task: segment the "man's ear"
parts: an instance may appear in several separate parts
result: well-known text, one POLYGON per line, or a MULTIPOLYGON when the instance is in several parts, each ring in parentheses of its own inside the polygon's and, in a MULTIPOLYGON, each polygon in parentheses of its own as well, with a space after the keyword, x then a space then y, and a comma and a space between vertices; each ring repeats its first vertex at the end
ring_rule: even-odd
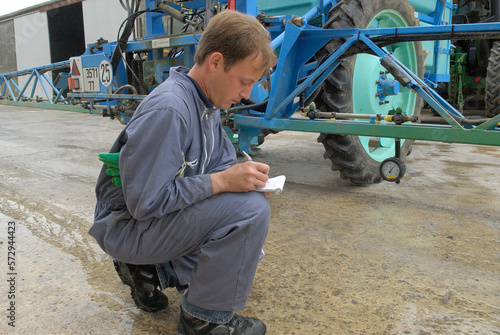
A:
POLYGON ((209 57, 208 62, 209 60, 209 67, 210 71, 214 72, 217 71, 220 67, 224 67, 224 60, 223 55, 219 52, 213 52, 209 57))

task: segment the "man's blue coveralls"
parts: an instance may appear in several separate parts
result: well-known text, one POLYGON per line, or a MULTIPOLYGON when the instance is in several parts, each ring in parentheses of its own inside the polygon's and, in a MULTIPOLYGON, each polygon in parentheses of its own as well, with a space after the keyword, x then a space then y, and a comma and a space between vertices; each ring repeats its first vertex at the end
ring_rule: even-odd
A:
POLYGON ((171 262, 181 285, 189 284, 188 302, 209 310, 231 311, 243 309, 250 291, 269 225, 270 210, 267 198, 259 192, 213 194, 210 173, 224 170, 236 163, 236 153, 222 127, 219 112, 207 98, 193 79, 187 76, 188 68, 171 68, 169 78, 155 89, 141 104, 112 147, 111 152, 120 152, 119 164, 122 187, 115 187, 103 166, 96 187, 97 200, 94 223, 89 232, 97 241, 104 251, 119 261, 135 264, 159 264, 171 262))

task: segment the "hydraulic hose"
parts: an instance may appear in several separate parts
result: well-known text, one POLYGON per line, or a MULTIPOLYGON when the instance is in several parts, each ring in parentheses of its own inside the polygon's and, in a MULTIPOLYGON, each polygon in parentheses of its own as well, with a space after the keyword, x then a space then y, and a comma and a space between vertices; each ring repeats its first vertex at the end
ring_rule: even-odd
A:
POLYGON ((229 108, 226 112, 228 115, 235 112, 253 109, 257 111, 264 112, 267 106, 268 101, 267 100, 260 103, 258 103, 251 99, 243 99, 240 101, 244 104, 242 106, 238 106, 229 108))
POLYGON ((136 15, 132 15, 138 12, 141 0, 137 0, 135 7, 132 13, 129 13, 129 18, 128 18, 123 32, 117 43, 112 55, 111 59, 111 63, 113 71, 116 75, 119 63, 122 57, 122 52, 125 48, 131 35, 134 28, 134 24, 136 15))
POLYGON ((134 95, 138 95, 138 91, 137 90, 133 85, 127 84, 118 88, 113 94, 118 94, 124 90, 126 89, 130 89, 133 93, 134 95))

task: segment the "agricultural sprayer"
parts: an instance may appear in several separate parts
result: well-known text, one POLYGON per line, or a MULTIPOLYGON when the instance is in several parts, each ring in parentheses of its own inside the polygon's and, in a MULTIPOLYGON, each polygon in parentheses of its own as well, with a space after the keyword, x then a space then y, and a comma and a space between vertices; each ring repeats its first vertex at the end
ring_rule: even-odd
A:
POLYGON ((341 177, 357 184, 378 182, 382 179, 398 182, 405 173, 404 161, 414 140, 422 140, 490 145, 500 145, 500 79, 500 29, 498 1, 470 0, 466 1, 406 0, 232 1, 146 1, 132 1, 127 18, 119 29, 117 42, 102 41, 89 45, 85 53, 68 61, 37 68, 0 75, 3 103, 31 101, 26 88, 19 88, 13 79, 18 76, 69 67, 69 73, 62 73, 45 100, 46 105, 76 104, 127 123, 139 103, 147 94, 168 77, 170 68, 178 65, 191 66, 197 43, 207 22, 221 10, 238 10, 257 17, 268 30, 272 40, 272 46, 279 56, 277 65, 268 76, 255 84, 250 99, 221 112, 223 123, 229 137, 238 150, 257 155, 266 136, 287 130, 319 133, 318 141, 324 145, 325 154, 341 177), (420 113, 424 105, 444 120, 444 124, 421 124, 420 113), (461 112, 474 101, 486 112, 483 118, 467 118, 461 112), (144 35, 130 38, 140 16, 144 17, 144 35))

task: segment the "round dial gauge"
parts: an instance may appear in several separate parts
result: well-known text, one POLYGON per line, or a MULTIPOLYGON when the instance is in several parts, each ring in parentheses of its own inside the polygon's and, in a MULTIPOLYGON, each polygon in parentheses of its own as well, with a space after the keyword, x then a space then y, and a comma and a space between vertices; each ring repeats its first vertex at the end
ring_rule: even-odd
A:
POLYGON ((395 157, 391 157, 383 161, 380 166, 380 173, 383 179, 387 181, 395 182, 399 182, 406 172, 406 168, 404 162, 400 159, 395 157))

